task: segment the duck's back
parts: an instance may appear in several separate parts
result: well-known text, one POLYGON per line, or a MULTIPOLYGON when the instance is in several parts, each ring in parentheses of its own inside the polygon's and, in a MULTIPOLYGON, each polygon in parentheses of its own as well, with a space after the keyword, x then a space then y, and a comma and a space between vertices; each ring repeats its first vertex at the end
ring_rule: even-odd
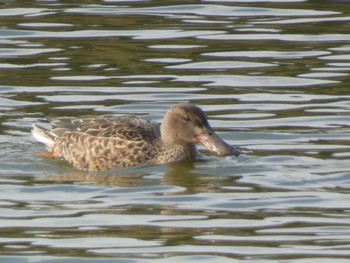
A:
POLYGON ((45 132, 50 135, 54 142, 53 146, 51 150, 57 156, 61 157, 69 162, 76 168, 94 171, 125 167, 148 164, 152 164, 156 154, 154 150, 155 145, 160 139, 160 125, 155 122, 139 118, 135 116, 121 116, 123 117, 77 118, 48 118, 53 128, 45 132))
POLYGON ((136 116, 121 116, 117 117, 108 116, 104 117, 66 118, 47 118, 53 127, 51 131, 59 136, 67 131, 80 133, 97 137, 118 138, 124 140, 128 140, 137 141, 141 140, 150 141, 160 138, 160 124, 156 122, 140 118, 136 116))

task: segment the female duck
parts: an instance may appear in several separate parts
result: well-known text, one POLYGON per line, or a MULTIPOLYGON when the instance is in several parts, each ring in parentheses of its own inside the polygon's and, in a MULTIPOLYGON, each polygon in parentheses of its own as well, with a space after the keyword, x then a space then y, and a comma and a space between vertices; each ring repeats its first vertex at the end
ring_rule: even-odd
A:
POLYGON ((238 151, 223 141, 211 128, 203 112, 199 107, 189 104, 182 104, 174 106, 168 110, 161 124, 134 116, 85 118, 70 118, 48 119, 53 127, 51 131, 33 123, 32 135, 40 142, 45 144, 49 152, 47 156, 52 158, 57 157, 63 158, 76 168, 95 171, 134 166, 171 163, 194 158, 196 153, 195 143, 200 143, 218 155, 239 155, 238 151))

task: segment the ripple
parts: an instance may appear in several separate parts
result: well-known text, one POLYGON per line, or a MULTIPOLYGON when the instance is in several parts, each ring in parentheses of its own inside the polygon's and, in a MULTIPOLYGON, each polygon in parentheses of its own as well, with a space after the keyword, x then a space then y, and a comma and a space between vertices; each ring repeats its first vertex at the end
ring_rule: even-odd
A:
POLYGON ((108 95, 119 93, 127 93, 131 94, 144 93, 159 93, 164 92, 168 93, 175 92, 187 92, 185 91, 194 92, 198 92, 205 91, 206 88, 195 87, 191 88, 163 88, 165 87, 160 88, 144 86, 145 87, 133 87, 131 90, 130 87, 104 86, 65 86, 41 86, 40 87, 34 86, 0 86, 0 93, 6 94, 13 93, 13 94, 20 93, 30 92, 31 93, 40 93, 38 94, 47 93, 57 93, 74 92, 78 94, 77 95, 85 93, 84 92, 100 94, 106 93, 108 95))
POLYGON ((65 218, 56 218, 52 217, 48 218, 20 219, 13 219, 9 220, 0 218, 0 221, 3 227, 19 227, 23 226, 24 222, 27 222, 31 228, 75 228, 94 227, 123 226, 125 227, 130 226, 136 226, 140 225, 147 226, 156 226, 160 224, 156 222, 165 222, 159 225, 174 225, 181 224, 182 220, 191 220, 201 219, 205 217, 199 216, 173 216, 161 215, 157 216, 137 215, 133 215, 132 217, 128 215, 110 215, 106 214, 101 217, 101 214, 90 214, 77 217, 65 218))
POLYGON ((239 57, 260 58, 266 58, 287 59, 293 59, 300 58, 313 57, 317 57, 327 55, 331 54, 329 53, 331 52, 323 51, 283 51, 285 52, 279 51, 228 51, 224 52, 216 52, 206 53, 202 54, 205 56, 226 57, 239 57))
MULTIPOLYGON (((288 243, 291 241, 296 241, 300 242, 309 241, 320 241, 320 237, 318 236, 296 235, 298 236, 288 235, 276 235, 256 236, 254 237, 244 236, 222 235, 205 235, 201 236, 194 237, 199 240, 213 241, 217 242, 218 241, 242 242, 268 242, 273 243, 277 242, 282 243, 288 243)), ((343 241, 343 242, 349 238, 349 235, 333 235, 331 236, 323 236, 321 241, 343 241)))
POLYGON ((320 68, 313 68, 310 70, 317 71, 328 71, 332 72, 341 71, 350 71, 350 67, 342 67, 344 68, 338 67, 337 68, 331 67, 324 67, 320 68))
MULTIPOLYGON (((338 127, 347 126, 348 120, 347 116, 325 115, 321 116, 314 116, 311 118, 307 116, 294 117, 284 118, 274 118, 261 120, 257 123, 258 122, 252 122, 248 120, 235 121, 235 127, 251 127, 249 128, 256 127, 263 127, 267 128, 278 127, 289 127, 300 128, 304 127, 313 128, 334 128, 338 127)), ((220 127, 230 127, 230 123, 219 123, 220 127)), ((259 105, 256 105, 256 109, 260 109, 259 105)), ((276 107, 276 110, 282 108, 276 107)), ((272 107, 275 105, 271 105, 271 109, 272 107)))
POLYGON ((177 101, 198 100, 203 99, 213 99, 228 98, 228 96, 222 95, 211 95, 195 94, 175 92, 170 93, 164 92, 154 93, 132 94, 121 94, 113 95, 115 94, 103 95, 95 95, 97 94, 89 95, 82 95, 84 94, 76 95, 52 95, 38 96, 38 97, 50 102, 63 102, 67 103, 72 102, 85 102, 89 101, 94 102, 98 102, 111 100, 130 101, 137 101, 141 102, 148 101, 155 101, 159 102, 164 101, 168 101, 170 100, 174 102, 177 101))
MULTIPOLYGON (((99 238, 101 237, 95 237, 90 239, 82 238, 75 238, 47 239, 43 239, 37 238, 39 239, 32 240, 32 244, 36 246, 47 246, 53 248, 82 248, 86 249, 99 248, 110 248, 114 247, 118 248, 127 247, 144 247, 159 246, 164 242, 158 241, 145 241, 131 238, 105 237, 99 238)), ((21 240, 22 242, 28 240, 21 240)))
POLYGON ((56 28, 69 27, 73 26, 73 24, 61 23, 21 23, 17 25, 21 27, 41 28, 56 28))
POLYGON ((277 33, 281 31, 282 30, 276 29, 261 28, 257 28, 256 27, 252 28, 243 28, 235 29, 235 31, 242 32, 264 32, 277 33))
POLYGON ((297 75, 300 77, 315 78, 324 78, 341 77, 348 76, 348 74, 344 73, 326 73, 320 72, 322 73, 309 73, 297 75))
POLYGON ((186 59, 172 58, 159 58, 155 59, 148 59, 144 60, 147 62, 160 63, 170 64, 175 63, 182 63, 191 61, 190 59, 186 59))
POLYGON ((143 40, 160 39, 171 39, 178 38, 197 37, 212 34, 217 34, 224 33, 224 31, 219 31, 215 30, 211 31, 207 30, 160 30, 162 29, 156 30, 83 30, 71 31, 59 32, 22 30, 4 30, 3 28, 1 38, 23 38, 24 36, 27 38, 93 38, 116 37, 129 37, 135 39, 143 40))
POLYGON ((325 17, 321 18, 307 18, 287 19, 270 21, 264 21, 250 22, 253 24, 275 24, 273 25, 280 24, 300 24, 311 23, 330 22, 349 21, 350 21, 350 17, 325 17))
POLYGON ((196 245, 190 245, 186 246, 174 246, 151 248, 141 248, 137 250, 133 249, 109 249, 89 250, 93 253, 115 255, 127 253, 128 254, 137 254, 141 256, 151 254, 162 255, 182 253, 196 254, 219 253, 219 254, 247 256, 268 256, 272 254, 276 256, 291 255, 298 256, 302 255, 315 256, 323 255, 344 256, 350 256, 350 251, 349 253, 345 246, 343 250, 341 250, 336 247, 332 248, 333 247, 324 248, 321 250, 313 246, 305 246, 297 248, 289 247, 246 246, 218 246, 210 245, 212 246, 196 245))
POLYGON ((69 81, 92 81, 105 80, 110 79, 113 77, 101 76, 57 76, 55 77, 51 77, 52 80, 69 81))
MULTIPOLYGON (((128 257, 126 258, 118 257, 118 261, 138 263, 150 263, 155 262, 164 263, 193 262, 215 263, 218 262, 226 263, 230 263, 234 262, 232 258, 222 256, 202 255, 175 256, 166 255, 164 258, 154 258, 153 259, 154 255, 145 254, 141 259, 128 257), (151 260, 147 258, 152 257, 151 260)), ((55 262, 57 259, 57 257, 49 256, 32 256, 28 255, 24 257, 18 256, 0 256, 5 262, 10 262, 12 261, 20 263, 27 263, 35 261, 50 261, 55 262)), ((76 258, 72 257, 63 256, 58 260, 65 262, 70 262, 91 263, 92 261, 96 262, 96 259, 87 258, 81 257, 76 258)), ((106 258, 98 258, 98 262, 109 263, 113 263, 117 262, 115 258, 110 259, 106 258)), ((342 262, 341 260, 337 259, 331 259, 335 262, 342 262)), ((319 259, 318 261, 322 262, 323 259, 319 259)), ((260 260, 256 262, 264 263, 260 260)), ((107 0, 112 2, 116 0, 107 0)))
POLYGON ((44 67, 53 67, 64 66, 67 64, 63 63, 41 63, 31 64, 23 65, 7 63, 0 63, 0 68, 3 69, 18 69, 27 68, 44 67))
POLYGON ((206 62, 201 62, 189 63, 178 65, 167 66, 166 68, 175 69, 194 69, 198 70, 209 69, 235 69, 239 68, 270 67, 277 66, 277 65, 266 63, 249 62, 237 61, 210 61, 206 62))
POLYGON ((329 84, 333 84, 338 83, 338 81, 307 78, 286 77, 268 76, 255 76, 218 74, 212 75, 206 74, 208 75, 186 75, 182 76, 172 75, 143 75, 121 76, 116 78, 131 79, 165 79, 169 78, 176 82, 203 82, 202 86, 209 86, 232 87, 276 87, 280 88, 289 87, 299 87, 315 85, 329 84))
POLYGON ((350 45, 346 45, 342 46, 333 48, 329 48, 329 50, 343 52, 349 52, 350 50, 350 45))
POLYGON ((7 98, 4 98, 0 97, 0 107, 7 108, 7 110, 11 110, 18 107, 22 107, 38 105, 43 104, 39 102, 31 102, 15 100, 7 98))
POLYGON ((348 54, 344 55, 336 55, 324 56, 319 59, 326 60, 350 60, 350 55, 346 55, 348 54))
POLYGON ((299 9, 284 9, 272 8, 250 7, 236 7, 220 5, 208 5, 202 4, 192 5, 189 4, 185 5, 179 5, 142 8, 112 8, 114 7, 106 8, 101 7, 85 8, 75 8, 67 9, 66 12, 71 13, 96 14, 106 15, 107 14, 156 14, 156 15, 163 14, 193 14, 203 16, 237 16, 241 17, 248 16, 309 16, 335 15, 340 13, 339 12, 329 11, 322 11, 299 9))
POLYGON ((27 68, 31 66, 25 65, 19 65, 7 63, 0 63, 0 68, 3 69, 14 69, 27 68))
POLYGON ((288 87, 301 87, 311 85, 318 85, 325 84, 338 83, 335 81, 314 79, 304 78, 282 77, 270 76, 257 76, 235 75, 194 75, 192 76, 177 76, 174 81, 187 82, 204 82, 203 86, 212 86, 235 87, 277 87, 281 88, 288 87))
POLYGON ((0 48, 0 57, 8 57, 27 56, 41 54, 57 52, 63 51, 61 49, 53 48, 9 48, 0 48))
MULTIPOLYGON (((264 3, 269 2, 274 3, 272 2, 281 3, 292 3, 299 2, 303 2, 306 0, 244 0, 244 2, 251 3, 264 3)), ((217 2, 221 3, 222 2, 236 3, 240 3, 243 1, 241 0, 203 0, 203 2, 217 2)))
POLYGON ((238 40, 236 41, 243 40, 251 40, 249 41, 257 40, 261 41, 262 40, 275 40, 295 42, 329 42, 350 41, 350 34, 321 34, 317 35, 295 34, 264 34, 222 34, 214 35, 216 34, 199 36, 197 38, 205 40, 238 40))
POLYGON ((273 101, 278 102, 309 102, 315 100, 336 100, 339 98, 347 100, 350 96, 344 96, 320 95, 311 95, 294 93, 284 94, 259 93, 250 93, 248 94, 237 94, 236 97, 237 98, 241 101, 248 102, 260 102, 258 101, 265 102, 273 101))
POLYGON ((149 46, 149 48, 158 49, 169 49, 174 50, 192 49, 206 47, 202 45, 174 45, 166 44, 164 45, 153 45, 149 46))
POLYGON ((0 10, 0 16, 21 16, 28 15, 39 14, 47 11, 49 9, 43 8, 5 8, 0 10))

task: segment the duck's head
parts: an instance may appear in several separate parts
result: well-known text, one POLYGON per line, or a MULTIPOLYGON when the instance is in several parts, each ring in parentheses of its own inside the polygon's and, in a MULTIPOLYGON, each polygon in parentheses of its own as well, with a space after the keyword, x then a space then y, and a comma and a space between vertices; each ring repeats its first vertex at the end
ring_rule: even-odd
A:
POLYGON ((174 106, 168 110, 165 116, 161 127, 162 139, 167 143, 187 145, 188 144, 199 143, 203 145, 215 154, 223 156, 230 155, 238 156, 240 154, 238 150, 228 144, 219 137, 210 126, 203 111, 198 107, 191 104, 180 104, 174 106))

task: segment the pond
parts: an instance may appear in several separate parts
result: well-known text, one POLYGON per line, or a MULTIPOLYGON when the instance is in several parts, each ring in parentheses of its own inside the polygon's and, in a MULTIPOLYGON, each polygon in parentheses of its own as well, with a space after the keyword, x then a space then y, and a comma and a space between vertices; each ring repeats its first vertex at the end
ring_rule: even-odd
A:
POLYGON ((6 0, 0 6, 0 233, 0 262, 272 262, 348 262, 350 255, 350 90, 350 10, 347 1, 279 0, 125 1, 113 0, 97 1, 26 1, 6 0), (90 172, 73 169, 65 161, 40 158, 38 154, 46 149, 30 135, 31 125, 46 116, 65 117, 134 114, 160 123, 169 106, 189 101, 205 111, 211 125, 225 141, 238 147, 242 153, 239 157, 216 157, 200 146, 202 156, 193 162, 112 170, 103 172, 90 172))

